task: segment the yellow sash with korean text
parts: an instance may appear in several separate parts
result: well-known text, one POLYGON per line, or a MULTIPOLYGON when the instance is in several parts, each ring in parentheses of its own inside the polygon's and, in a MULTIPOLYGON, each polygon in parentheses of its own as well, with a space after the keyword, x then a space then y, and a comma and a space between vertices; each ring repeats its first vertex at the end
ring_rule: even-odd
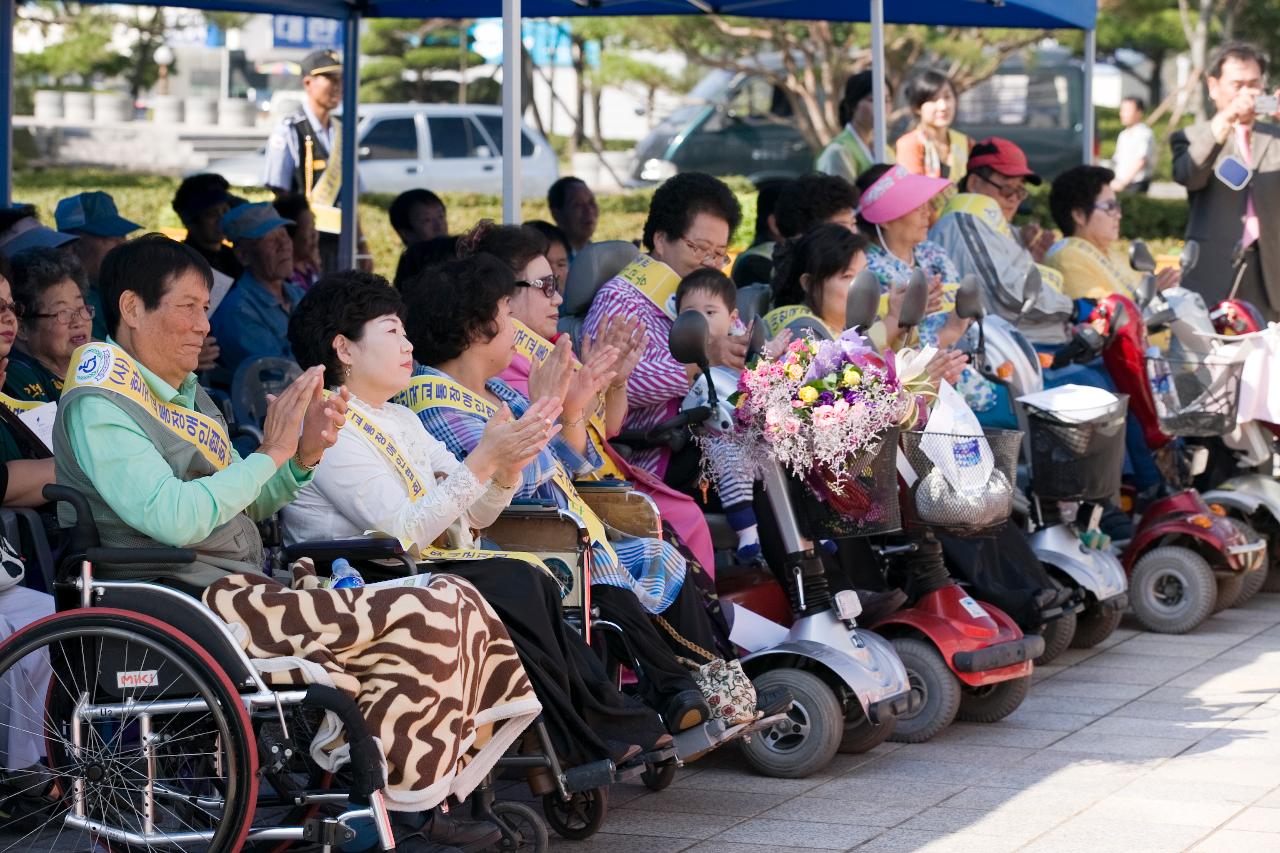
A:
POLYGON ((215 419, 195 411, 166 404, 155 397, 135 361, 120 347, 106 342, 93 342, 81 346, 71 355, 71 366, 64 384, 64 395, 75 387, 99 387, 130 400, 161 423, 174 436, 195 447, 216 470, 223 470, 233 459, 230 441, 223 426, 215 419))
POLYGON ((676 319, 675 294, 680 282, 680 276, 667 265, 647 255, 641 254, 617 275, 636 288, 672 320, 676 319))
MULTIPOLYGON (((410 502, 416 502, 426 494, 427 485, 410 460, 401 452, 396 443, 369 414, 349 404, 346 413, 346 424, 388 461, 401 478, 407 490, 410 502)), ((433 547, 417 548, 419 556, 428 560, 475 560, 495 558, 507 558, 516 559, 536 566, 555 577, 539 557, 531 553, 482 549, 446 549, 433 547)), ((402 539, 401 543, 407 549, 417 544, 402 539)))
MULTIPOLYGON (((487 401, 452 380, 437 376, 421 375, 414 378, 409 388, 394 400, 418 413, 430 408, 439 407, 451 408, 481 417, 486 421, 499 410, 487 401)), ((551 481, 562 493, 570 510, 582 518, 593 545, 603 548, 614 563, 620 565, 620 561, 609 543, 607 530, 603 522, 581 498, 562 465, 557 464, 551 481)))
POLYGON ((826 330, 832 338, 838 337, 838 333, 834 333, 823 321, 806 306, 801 304, 778 307, 768 312, 763 319, 766 326, 766 330, 770 338, 776 337, 781 331, 797 320, 802 318, 814 321, 818 326, 826 330))
POLYGON ((2 393, 0 393, 0 404, 12 411, 18 413, 34 409, 45 404, 39 401, 27 401, 19 400, 2 393))
MULTIPOLYGON (((588 418, 586 425, 588 436, 602 459, 602 464, 592 476, 595 479, 610 476, 620 479, 626 479, 604 450, 607 436, 604 420, 604 411, 602 406, 588 418)), ((519 321, 512 319, 512 323, 515 330, 515 348, 518 353, 528 358, 533 365, 541 365, 550 355, 554 345, 519 321)))

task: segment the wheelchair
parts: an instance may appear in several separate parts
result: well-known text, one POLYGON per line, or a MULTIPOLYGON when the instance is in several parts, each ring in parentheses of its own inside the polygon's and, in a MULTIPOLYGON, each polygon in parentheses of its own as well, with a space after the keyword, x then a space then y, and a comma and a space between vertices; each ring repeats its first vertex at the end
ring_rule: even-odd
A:
MULTIPOLYGON (((9 707, 0 708, 10 730, 43 738, 47 763, 5 773, 5 790, 42 797, 43 809, 18 819, 0 815, 0 841, 25 851, 60 847, 81 837, 114 850, 169 849, 210 851, 282 850, 298 842, 323 851, 336 850, 370 826, 381 849, 394 848, 390 819, 381 794, 386 780, 382 752, 352 697, 325 685, 270 687, 241 649, 232 629, 195 597, 153 582, 95 578, 95 567, 188 564, 197 557, 189 548, 102 548, 85 497, 71 488, 47 486, 45 497, 71 505, 76 523, 66 531, 68 545, 53 574, 57 613, 16 631, 0 645, 0 679, 9 707), (350 760, 335 772, 326 772, 311 759, 311 738, 326 711, 341 722, 350 760), (11 685, 35 671, 50 674, 45 707, 20 706, 11 685)), ((497 803, 487 783, 470 798, 475 814, 499 825, 503 851, 543 851, 549 839, 538 813, 521 803, 497 803)))
MULTIPOLYGON (((683 751, 680 736, 675 747, 646 752, 639 762, 618 766, 606 759, 570 768, 562 767, 544 723, 539 719, 529 731, 535 745, 516 748, 497 763, 507 777, 525 773, 531 793, 539 797, 547 825, 564 839, 584 840, 599 830, 607 817, 610 785, 638 777, 654 791, 663 789, 672 781, 683 751)), ((566 620, 616 673, 619 662, 605 659, 605 637, 618 638, 614 648, 627 648, 625 633, 615 624, 601 618, 592 608, 590 586, 592 553, 590 535, 583 519, 576 513, 542 501, 517 500, 482 535, 482 544, 503 550, 536 553, 551 572, 559 587, 566 620)), ((284 564, 309 557, 321 575, 338 556, 348 559, 369 582, 429 572, 431 562, 420 562, 407 554, 399 541, 392 538, 355 539, 299 543, 283 547, 284 564)), ((611 536, 662 536, 658 508, 649 498, 618 479, 575 483, 582 498, 604 521, 611 536)), ((700 752, 704 741, 715 736, 699 727, 693 731, 700 752)), ((632 654, 620 663, 643 676, 642 667, 632 654)))

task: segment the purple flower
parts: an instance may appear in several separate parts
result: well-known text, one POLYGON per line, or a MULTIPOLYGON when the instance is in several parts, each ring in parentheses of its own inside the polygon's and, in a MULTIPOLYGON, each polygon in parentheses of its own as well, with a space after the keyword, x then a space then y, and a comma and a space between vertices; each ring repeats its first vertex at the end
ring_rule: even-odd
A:
POLYGON ((830 405, 834 402, 835 398, 833 393, 829 391, 824 391, 819 396, 819 401, 821 405, 830 405))
POLYGON ((843 366, 844 355, 840 347, 836 342, 828 341, 818 341, 812 361, 804 378, 804 382, 812 382, 838 370, 843 366))
POLYGON ((886 369, 886 380, 891 385, 896 386, 898 382, 896 371, 896 364, 895 355, 892 349, 887 349, 883 356, 886 369))
POLYGON ((845 402, 851 404, 857 399, 857 393, 852 390, 846 390, 843 395, 845 402))

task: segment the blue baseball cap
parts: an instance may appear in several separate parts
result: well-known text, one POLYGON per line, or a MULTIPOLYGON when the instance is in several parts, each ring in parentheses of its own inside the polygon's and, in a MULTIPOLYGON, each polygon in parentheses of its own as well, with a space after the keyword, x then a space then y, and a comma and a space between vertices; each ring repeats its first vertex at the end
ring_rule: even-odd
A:
POLYGON ((58 230, 68 233, 80 233, 101 237, 122 237, 143 227, 120 216, 116 204, 110 195, 101 191, 82 192, 82 193, 60 200, 54 213, 58 230))
POLYGON ((221 220, 221 227, 226 238, 234 244, 244 239, 259 239, 278 227, 295 224, 293 220, 286 219, 278 215, 271 203, 267 202, 248 203, 233 207, 224 214, 221 220))
POLYGON ((18 221, 6 231, 0 234, 0 252, 9 258, 24 250, 32 248, 57 248, 78 239, 77 235, 58 232, 43 225, 33 216, 28 216, 18 221))

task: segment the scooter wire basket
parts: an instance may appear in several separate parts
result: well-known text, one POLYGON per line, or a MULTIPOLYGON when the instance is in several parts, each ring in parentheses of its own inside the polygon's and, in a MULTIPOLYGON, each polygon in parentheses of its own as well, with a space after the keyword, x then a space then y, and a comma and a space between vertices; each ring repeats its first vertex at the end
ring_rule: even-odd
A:
POLYGON ((1235 429, 1243 363, 1149 355, 1146 360, 1147 372, 1161 430, 1171 436, 1206 437, 1226 435, 1235 429))
POLYGON ((1028 405, 1027 412, 1032 469, 1031 476, 1032 489, 1041 500, 1068 501, 1101 501, 1119 494, 1125 451, 1125 423, 1128 395, 1116 395, 1116 402, 1066 411, 1047 411, 1028 405))
POLYGON ((901 447, 905 458, 917 476, 910 493, 918 521, 930 527, 965 536, 981 535, 1004 523, 1011 514, 1022 435, 1018 430, 985 429, 982 435, 966 435, 921 431, 904 432, 901 436, 901 447))
POLYGON ((898 429, 886 431, 877 449, 864 452, 850 464, 849 469, 855 473, 838 477, 828 471, 814 471, 803 479, 790 477, 793 501, 803 528, 811 538, 831 539, 868 536, 895 531, 901 528, 901 517, 897 497, 897 477, 896 473, 898 429))

